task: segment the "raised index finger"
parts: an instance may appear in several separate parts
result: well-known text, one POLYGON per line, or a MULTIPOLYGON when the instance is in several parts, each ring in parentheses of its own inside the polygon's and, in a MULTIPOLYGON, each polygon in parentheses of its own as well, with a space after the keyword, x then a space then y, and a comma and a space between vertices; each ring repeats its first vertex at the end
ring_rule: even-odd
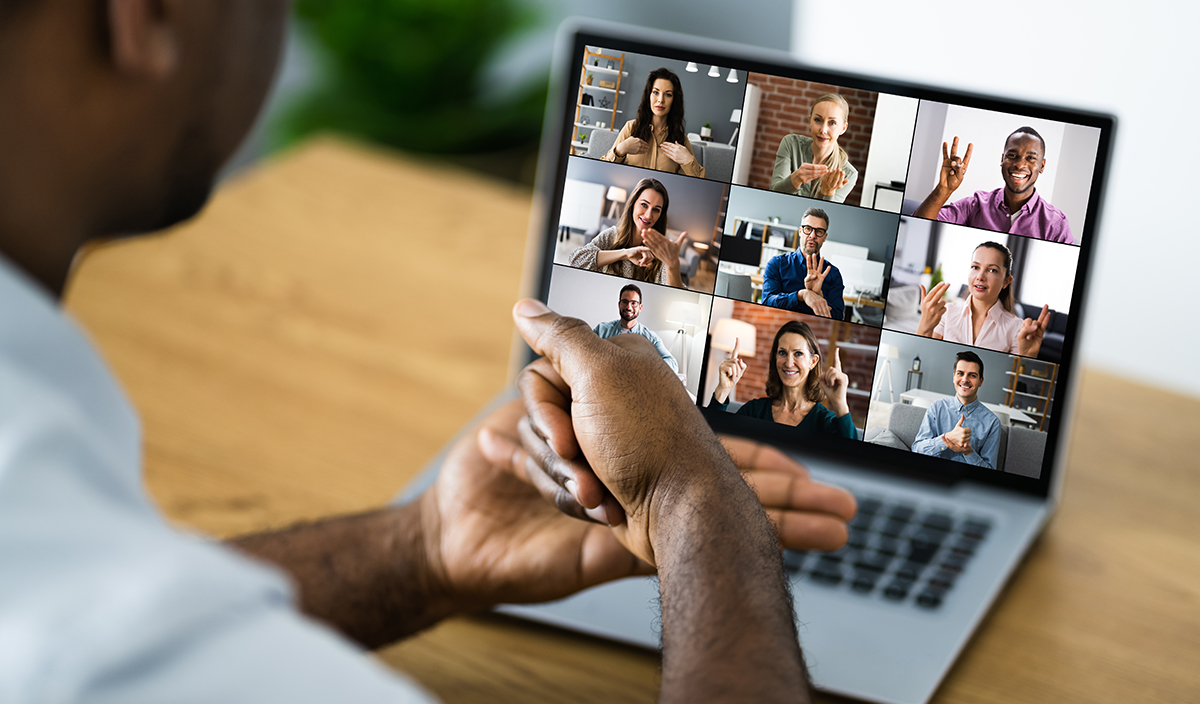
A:
POLYGON ((840 359, 840 347, 839 349, 835 349, 834 368, 836 371, 840 372, 842 371, 842 367, 840 359))
POLYGON ((1048 304, 1044 304, 1043 308, 1039 316, 1038 321, 1043 327, 1048 323, 1050 315, 1048 307, 1048 304))
POLYGON ((740 342, 739 338, 735 337, 735 343, 733 349, 731 350, 729 359, 738 360, 740 342))

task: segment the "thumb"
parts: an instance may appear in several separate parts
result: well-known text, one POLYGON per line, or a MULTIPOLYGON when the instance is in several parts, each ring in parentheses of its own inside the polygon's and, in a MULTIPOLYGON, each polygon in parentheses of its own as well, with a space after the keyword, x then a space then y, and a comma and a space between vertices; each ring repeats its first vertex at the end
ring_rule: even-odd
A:
POLYGON ((965 420, 965 414, 964 414, 960 416, 960 420, 958 422, 957 427, 961 428, 962 427, 965 420))
POLYGON ((536 299, 522 299, 513 307, 513 318, 519 332, 535 353, 545 356, 568 385, 575 387, 579 373, 593 367, 603 353, 603 343, 583 320, 558 315, 536 299))

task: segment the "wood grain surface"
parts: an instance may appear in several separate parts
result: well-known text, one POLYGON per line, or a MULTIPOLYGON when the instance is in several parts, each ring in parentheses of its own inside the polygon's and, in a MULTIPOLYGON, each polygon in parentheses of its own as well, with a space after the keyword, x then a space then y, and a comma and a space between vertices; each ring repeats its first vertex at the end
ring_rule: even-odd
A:
MULTIPOLYGON (((88 251, 68 290, 67 306, 91 333, 143 416, 146 484, 168 518, 181 527, 222 537, 385 504, 506 382, 512 331, 508 312, 518 292, 531 199, 528 193, 469 173, 328 138, 308 143, 224 184, 203 216, 165 236, 111 243, 88 251)), ((1200 702, 1200 464, 1191 443, 1200 424, 1200 402, 1096 372, 1086 372, 1062 508, 935 697, 938 702, 1200 702)), ((377 654, 449 702, 647 702, 656 699, 660 660, 653 653, 498 616, 455 618, 377 654)))

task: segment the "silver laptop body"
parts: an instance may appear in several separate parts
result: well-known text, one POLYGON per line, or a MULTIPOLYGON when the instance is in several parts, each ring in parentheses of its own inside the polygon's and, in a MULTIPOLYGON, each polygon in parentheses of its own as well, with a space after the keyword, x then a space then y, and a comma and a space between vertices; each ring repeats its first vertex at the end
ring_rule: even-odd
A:
MULTIPOLYGON (((1034 477, 974 471, 867 443, 814 450, 792 443, 770 423, 706 410, 714 428, 777 443, 806 464, 817 479, 853 490, 862 503, 884 502, 874 526, 891 525, 888 511, 897 506, 912 509, 913 521, 897 533, 904 548, 869 591, 856 581, 855 553, 845 551, 840 581, 813 577, 829 559, 819 554, 792 555, 792 585, 801 643, 815 685, 823 690, 872 702, 909 703, 927 702, 1054 511, 1061 491, 1080 364, 1075 359, 1084 291, 1097 231, 1098 206, 1114 125, 1111 117, 900 84, 861 76, 838 75, 799 66, 791 56, 741 46, 597 22, 566 25, 559 35, 530 243, 531 289, 555 308, 554 271, 563 271, 562 245, 572 234, 560 211, 570 170, 590 158, 579 130, 599 124, 614 132, 628 117, 641 89, 638 76, 624 76, 630 110, 616 121, 586 115, 598 100, 581 98, 586 93, 613 95, 618 91, 587 90, 600 77, 625 73, 589 56, 621 56, 629 66, 649 66, 640 56, 700 69, 691 76, 730 75, 743 81, 766 75, 888 93, 933 105, 962 106, 962 110, 989 110, 1078 125, 1095 130, 1094 169, 1082 190, 1091 197, 1073 229, 1081 242, 1070 305, 1053 395, 1040 417, 1045 447, 1040 470, 1034 477), (904 561, 929 516, 948 516, 955 528, 935 547, 925 585, 956 561, 967 564, 937 598, 922 605, 916 589, 901 600, 884 595, 904 561), (970 548, 970 556, 957 551, 961 542, 970 548)), ((660 646, 657 583, 650 578, 625 580, 596 588, 559 602, 534 606, 503 606, 501 612, 648 648, 660 646)), ((988 378, 1032 377, 1036 360, 1015 360, 1010 371, 988 372, 988 378)), ((881 338, 903 345, 935 343, 892 332, 885 321, 881 338)), ((441 460, 439 456, 406 495, 412 496, 431 483, 441 460)), ((870 391, 872 404, 888 390, 876 373, 870 391)), ((739 235, 728 222, 718 224, 729 252, 729 238, 739 235)), ((726 192, 731 205, 742 188, 735 175, 726 192)), ((706 388, 695 382, 689 390, 704 406, 706 388)), ((710 329, 704 359, 711 353, 717 336, 710 329)), ((910 370, 892 367, 890 377, 896 382, 910 370)), ((741 137, 753 131, 742 111, 741 137)), ((975 157, 994 171, 992 154, 975 157)), ((927 369, 926 374, 950 374, 948 369, 927 369)), ((892 404, 912 405, 911 395, 892 404)), ((876 531, 869 541, 887 540, 876 531)))

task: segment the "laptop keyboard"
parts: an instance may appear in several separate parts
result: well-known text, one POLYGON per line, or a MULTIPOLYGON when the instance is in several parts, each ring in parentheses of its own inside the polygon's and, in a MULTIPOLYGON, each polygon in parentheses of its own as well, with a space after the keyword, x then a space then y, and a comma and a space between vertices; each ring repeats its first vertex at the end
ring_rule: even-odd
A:
POLYGON ((857 496, 858 513, 849 524, 849 537, 846 545, 836 552, 816 552, 784 551, 784 568, 808 582, 833 588, 848 584, 850 592, 896 604, 912 603, 929 610, 940 607, 991 530, 992 522, 988 517, 956 513, 950 510, 922 508, 912 502, 891 500, 875 496, 857 496))

